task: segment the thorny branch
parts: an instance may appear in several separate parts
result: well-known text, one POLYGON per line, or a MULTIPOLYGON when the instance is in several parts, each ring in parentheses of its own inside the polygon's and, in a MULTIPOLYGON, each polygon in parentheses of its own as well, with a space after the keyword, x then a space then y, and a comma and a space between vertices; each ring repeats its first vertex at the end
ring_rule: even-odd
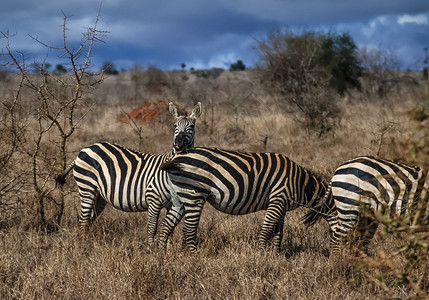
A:
MULTIPOLYGON (((98 77, 93 73, 88 72, 91 62, 93 47, 96 42, 102 42, 101 38, 108 33, 97 29, 100 15, 100 9, 93 27, 87 29, 83 39, 75 49, 67 43, 67 24, 69 17, 63 11, 62 36, 62 45, 58 47, 49 45, 38 38, 29 36, 35 41, 51 50, 60 51, 59 58, 65 59, 70 67, 70 74, 60 75, 54 75, 44 71, 44 61, 40 66, 39 75, 31 76, 27 70, 24 54, 19 52, 14 53, 9 46, 9 39, 13 36, 2 32, 0 37, 7 39, 6 51, 2 54, 8 56, 20 75, 20 82, 13 103, 8 106, 2 101, 3 105, 8 108, 12 122, 11 129, 14 134, 11 153, 7 153, 10 157, 21 139, 17 125, 15 114, 15 109, 20 100, 20 91, 25 87, 32 93, 37 101, 37 105, 35 110, 36 122, 34 127, 29 129, 28 133, 35 136, 31 143, 21 143, 22 152, 31 157, 31 183, 36 196, 34 207, 37 213, 37 223, 43 226, 48 224, 45 211, 45 201, 55 204, 59 207, 53 222, 59 224, 63 213, 64 205, 64 192, 61 190, 60 201, 55 200, 51 195, 54 189, 52 182, 52 173, 59 168, 58 164, 53 164, 58 158, 50 157, 45 154, 47 143, 53 136, 56 129, 58 139, 49 141, 59 149, 59 162, 62 170, 66 169, 67 159, 67 148, 68 140, 74 132, 87 112, 76 114, 76 106, 84 103, 83 97, 87 91, 97 86, 104 79, 102 74, 98 77), (52 172, 42 173, 48 168, 52 172)), ((5 165, 0 162, 0 171, 5 165)))

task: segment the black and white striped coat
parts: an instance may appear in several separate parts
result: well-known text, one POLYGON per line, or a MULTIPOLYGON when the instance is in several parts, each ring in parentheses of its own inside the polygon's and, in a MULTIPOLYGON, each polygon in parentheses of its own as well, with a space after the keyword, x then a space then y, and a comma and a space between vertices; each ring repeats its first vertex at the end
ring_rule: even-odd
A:
MULTIPOLYGON (((383 217, 394 218, 399 217, 409 223, 415 223, 427 222, 429 218, 429 173, 416 166, 411 166, 401 163, 396 163, 388 160, 366 156, 362 156, 348 161, 337 168, 333 176, 323 203, 335 203, 321 209, 331 228, 331 246, 333 253, 338 252, 341 243, 350 231, 357 225, 361 241, 361 250, 367 251, 367 246, 375 233, 378 226, 377 219, 383 217), (366 213, 361 213, 364 208, 366 213)), ((319 216, 309 213, 306 222, 312 224, 319 216)))
MULTIPOLYGON (((326 192, 325 184, 310 172, 283 155, 276 153, 251 153, 225 150, 213 148, 197 147, 175 156, 173 160, 160 167, 167 172, 171 181, 172 200, 175 207, 181 208, 181 214, 185 216, 184 233, 190 252, 196 252, 196 233, 203 205, 207 201, 215 208, 225 213, 237 215, 246 214, 266 209, 266 214, 259 240, 259 247, 264 248, 269 238, 274 235, 274 245, 279 248, 282 240, 284 219, 286 211, 292 210, 300 206, 316 206, 326 192)), ((165 245, 167 239, 176 224, 162 224, 160 236, 161 245, 165 245)))
MULTIPOLYGON (((127 212, 135 212, 148 211, 148 240, 152 242, 157 229, 157 225, 160 212, 164 207, 168 209, 171 207, 169 185, 167 174, 159 169, 160 165, 173 157, 176 152, 184 151, 193 147, 195 131, 195 120, 201 115, 201 103, 197 104, 190 116, 179 116, 176 107, 170 102, 169 109, 171 114, 176 118, 173 148, 170 152, 158 154, 141 153, 122 146, 106 142, 94 144, 81 150, 76 159, 64 173, 57 177, 57 182, 63 184, 68 173, 73 169, 74 177, 78 187, 81 204, 81 210, 79 222, 83 231, 103 210, 108 202, 116 209, 127 212)), ((174 211, 168 212, 168 218, 174 218, 174 211)))

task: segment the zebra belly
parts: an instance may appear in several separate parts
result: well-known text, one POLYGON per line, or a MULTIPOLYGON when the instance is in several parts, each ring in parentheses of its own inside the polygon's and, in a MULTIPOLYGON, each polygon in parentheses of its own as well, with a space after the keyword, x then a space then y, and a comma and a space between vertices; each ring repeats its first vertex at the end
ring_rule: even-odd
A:
POLYGON ((148 210, 148 206, 147 202, 142 199, 139 199, 141 200, 137 202, 135 198, 125 199, 124 198, 120 199, 115 199, 114 197, 109 199, 109 203, 116 209, 127 212, 143 212, 148 210))
POLYGON ((219 192, 211 192, 206 201, 210 203, 213 207, 222 212, 233 215, 242 215, 251 213, 256 212, 262 210, 266 210, 267 206, 267 202, 262 200, 262 197, 242 198, 238 199, 235 195, 234 197, 227 193, 222 197, 219 192))

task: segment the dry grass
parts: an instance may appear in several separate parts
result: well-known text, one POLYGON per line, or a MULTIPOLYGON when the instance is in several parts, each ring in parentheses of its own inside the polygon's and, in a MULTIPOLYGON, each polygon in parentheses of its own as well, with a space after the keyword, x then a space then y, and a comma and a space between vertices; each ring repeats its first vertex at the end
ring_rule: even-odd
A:
MULTIPOLYGON (((407 298, 415 295, 408 287, 389 275, 383 282, 391 289, 391 295, 369 280, 367 274, 377 277, 381 269, 362 268, 364 261, 357 259, 346 259, 342 261, 328 261, 328 225, 321 221, 309 229, 301 224, 302 209, 287 213, 285 223, 285 236, 280 254, 269 248, 264 253, 256 250, 258 234, 264 216, 263 212, 244 216, 231 216, 218 212, 208 205, 204 209, 198 233, 199 250, 196 256, 191 256, 182 244, 181 224, 176 230, 165 252, 147 246, 147 213, 123 213, 108 206, 86 237, 80 237, 77 221, 79 202, 75 184, 69 177, 66 207, 60 230, 54 233, 47 233, 24 226, 31 210, 17 220, 6 215, 0 216, 0 294, 2 299, 256 299, 354 299, 358 298, 377 299, 391 297, 407 298)), ((287 114, 252 81, 248 73, 224 73, 216 79, 204 80, 192 77, 183 84, 183 100, 176 100, 169 89, 141 100, 167 99, 178 102, 182 107, 191 107, 195 99, 202 101, 204 114, 197 123, 196 145, 213 146, 240 150, 281 152, 302 165, 319 173, 327 180, 339 164, 358 155, 376 155, 383 137, 380 152, 382 157, 425 165, 425 160, 411 154, 402 141, 411 141, 415 125, 406 112, 419 105, 425 99, 420 87, 405 87, 401 92, 386 99, 361 102, 356 96, 339 100, 342 111, 342 118, 334 132, 320 138, 314 134, 308 134, 293 115, 287 114)), ((104 81, 103 86, 86 99, 92 106, 69 146, 70 162, 82 147, 100 140, 114 141, 136 149, 139 141, 132 128, 116 121, 122 110, 129 111, 143 103, 132 97, 132 83, 129 74, 122 74, 104 81)), ((172 141, 172 120, 163 120, 151 128, 143 128, 144 142, 142 148, 147 152, 169 151, 172 141)), ((402 240, 395 236, 382 234, 380 229, 370 246, 376 258, 379 253, 393 254, 402 244, 402 240)), ((419 266, 418 270, 428 289, 429 276, 426 266, 419 266)), ((7 98, 7 89, 2 85, 3 94, 7 98)))
POLYGON ((20 298, 25 299, 49 299, 54 298, 77 299, 89 298, 98 299, 127 299, 131 298, 156 299, 243 299, 324 298, 355 298, 363 292, 369 298, 373 291, 367 287, 361 287, 358 292, 349 287, 345 292, 344 287, 349 285, 347 278, 336 277, 322 250, 326 250, 326 230, 309 231, 297 225, 297 214, 292 214, 286 226, 288 240, 282 252, 269 251, 262 253, 255 250, 257 234, 262 220, 262 214, 240 217, 228 217, 208 208, 204 215, 200 230, 200 249, 197 256, 191 257, 181 245, 181 235, 178 231, 166 252, 147 248, 145 231, 146 219, 145 214, 128 215, 110 210, 94 227, 94 231, 85 238, 79 237, 76 221, 57 233, 48 235, 32 231, 22 231, 16 228, 2 234, 1 275, 1 292, 4 299, 20 298))
MULTIPOLYGON (((110 209, 94 224, 93 231, 84 238, 79 235, 77 222, 71 222, 56 234, 45 234, 35 231, 22 231, 17 227, 1 233, 2 237, 0 261, 1 294, 3 299, 131 299, 283 299, 287 298, 302 299, 347 299, 366 298, 371 299, 384 298, 385 292, 371 285, 356 269, 362 262, 344 262, 340 265, 330 264, 327 255, 328 228, 322 223, 310 230, 298 223, 303 211, 292 212, 287 215, 285 229, 285 241, 280 254, 272 249, 262 252, 256 250, 258 230, 264 215, 260 213, 244 216, 227 216, 206 206, 199 231, 199 253, 192 257, 181 244, 182 232, 177 230, 166 252, 146 246, 146 214, 126 214, 110 209)), ((398 246, 399 242, 378 235, 374 241, 375 248, 387 251, 398 246)), ((403 297, 408 294, 398 286, 393 285, 392 289, 397 296, 403 297)))

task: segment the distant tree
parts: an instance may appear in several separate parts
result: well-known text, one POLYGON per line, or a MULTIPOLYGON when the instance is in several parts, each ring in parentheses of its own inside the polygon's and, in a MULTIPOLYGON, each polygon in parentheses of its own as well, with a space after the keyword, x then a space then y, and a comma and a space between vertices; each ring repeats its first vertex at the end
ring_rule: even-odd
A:
POLYGON ((145 76, 144 85, 149 92, 156 94, 161 94, 164 86, 167 86, 168 82, 168 79, 166 73, 159 69, 154 65, 149 65, 147 69, 144 73, 145 73, 145 76))
POLYGON ((53 72, 54 75, 59 75, 67 73, 67 69, 61 64, 57 64, 55 70, 53 72))
POLYGON ((246 68, 242 61, 241 60, 237 60, 237 62, 230 65, 230 71, 242 71, 246 69, 246 68))
POLYGON ((43 64, 36 62, 35 62, 30 65, 30 72, 34 74, 39 74, 43 73, 43 64))
POLYGON ((324 36, 316 57, 316 63, 322 67, 327 69, 327 71, 330 75, 330 85, 342 96, 348 89, 353 88, 361 89, 359 78, 362 76, 362 69, 359 63, 357 55, 357 47, 349 34, 345 33, 342 34, 330 33, 328 35, 324 36))
POLYGON ((6 82, 8 81, 8 77, 7 73, 8 74, 7 72, 0 69, 0 82, 6 82))
POLYGON ((143 90, 144 76, 144 67, 139 65, 136 63, 134 63, 133 67, 131 67, 129 71, 131 76, 131 80, 133 84, 134 94, 134 99, 137 100, 142 98, 143 93, 142 88, 143 90))
POLYGON ((50 72, 49 69, 53 66, 49 63, 45 63, 43 62, 41 63, 35 62, 30 65, 30 72, 34 74, 44 74, 50 72))
POLYGON ((210 76, 214 79, 218 78, 223 72, 225 70, 221 68, 212 68, 210 71, 210 76))
POLYGON ((48 72, 49 72, 49 69, 53 66, 49 63, 45 63, 44 65, 44 69, 48 72))
POLYGON ((269 32, 267 39, 257 41, 256 49, 260 57, 260 61, 256 66, 255 71, 266 91, 282 100, 279 104, 287 111, 295 114, 298 121, 301 121, 308 130, 316 131, 321 135, 325 132, 330 131, 334 123, 334 119, 339 116, 339 108, 333 97, 334 91, 329 85, 331 75, 328 69, 319 65, 317 61, 317 54, 324 39, 323 34, 312 32, 305 32, 301 34, 296 34, 290 31, 278 31, 269 32))
POLYGON ((102 66, 101 70, 104 74, 111 75, 117 75, 119 73, 115 68, 113 63, 109 62, 105 62, 102 66))
POLYGON ((364 93, 369 96, 376 95, 380 98, 386 97, 389 93, 397 88, 399 83, 407 77, 405 73, 401 72, 398 60, 394 54, 388 51, 384 51, 373 49, 362 48, 359 52, 359 59, 364 70, 364 73, 362 79, 364 93))
POLYGON ((186 64, 185 63, 181 63, 181 67, 183 71, 186 67, 186 64))
POLYGON ((428 47, 424 47, 425 56, 424 63, 423 74, 423 78, 424 80, 428 80, 429 76, 428 72, 429 58, 428 51, 428 47))

